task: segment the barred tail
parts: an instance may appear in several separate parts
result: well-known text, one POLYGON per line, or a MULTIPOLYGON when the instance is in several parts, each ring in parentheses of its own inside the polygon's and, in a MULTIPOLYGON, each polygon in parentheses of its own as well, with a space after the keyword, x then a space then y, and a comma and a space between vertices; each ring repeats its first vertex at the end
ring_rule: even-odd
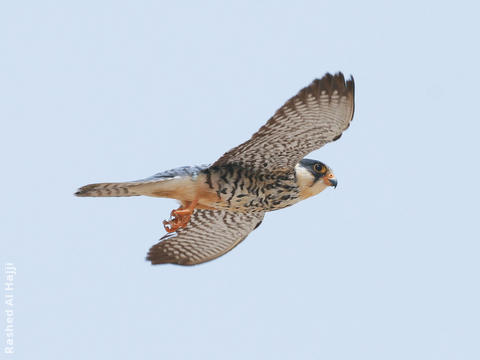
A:
POLYGON ((143 194, 139 192, 142 183, 134 182, 125 182, 121 183, 99 183, 86 185, 78 189, 75 195, 81 197, 119 197, 138 196, 143 194))
POLYGON ((188 197, 193 198, 196 191, 196 183, 195 179, 200 175, 201 171, 207 169, 209 165, 202 165, 200 166, 186 166, 158 173, 150 177, 144 179, 126 182, 106 183, 99 183, 86 185, 78 189, 75 195, 81 197, 122 197, 146 195, 147 196, 181 199, 188 197))

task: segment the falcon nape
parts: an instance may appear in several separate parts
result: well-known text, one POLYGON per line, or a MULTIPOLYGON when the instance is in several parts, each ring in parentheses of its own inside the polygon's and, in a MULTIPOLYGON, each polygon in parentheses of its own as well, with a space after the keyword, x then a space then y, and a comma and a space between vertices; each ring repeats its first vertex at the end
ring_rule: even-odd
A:
POLYGON ((178 199, 181 205, 177 210, 173 210, 169 220, 163 222, 167 234, 150 249, 147 258, 153 264, 172 263, 182 265, 194 265, 212 260, 231 250, 260 225, 266 212, 284 208, 319 193, 329 186, 336 186, 337 182, 331 169, 320 161, 301 158, 329 142, 336 141, 349 126, 354 114, 354 82, 353 77, 346 81, 342 73, 332 75, 327 73, 324 77, 315 80, 284 104, 249 140, 227 152, 212 165, 182 167, 162 172, 145 179, 129 182, 92 184, 81 187, 74 195, 82 197, 94 197, 149 196, 178 199))

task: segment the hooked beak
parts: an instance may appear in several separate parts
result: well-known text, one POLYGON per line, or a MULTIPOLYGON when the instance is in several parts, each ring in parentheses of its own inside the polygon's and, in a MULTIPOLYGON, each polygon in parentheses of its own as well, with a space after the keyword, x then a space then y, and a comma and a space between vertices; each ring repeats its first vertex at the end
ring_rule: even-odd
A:
POLYGON ((332 177, 331 178, 325 177, 324 179, 324 183, 328 186, 334 186, 332 187, 336 188, 338 183, 336 178, 332 177))

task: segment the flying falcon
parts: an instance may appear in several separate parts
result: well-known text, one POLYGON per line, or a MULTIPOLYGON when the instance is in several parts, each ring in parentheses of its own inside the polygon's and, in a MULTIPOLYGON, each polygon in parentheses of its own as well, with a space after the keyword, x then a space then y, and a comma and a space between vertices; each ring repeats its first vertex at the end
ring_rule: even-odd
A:
POLYGON ((315 80, 284 104, 249 140, 230 150, 211 165, 182 167, 162 172, 141 180, 116 183, 100 183, 83 186, 74 195, 82 197, 92 197, 149 196, 178 199, 181 205, 178 209, 172 211, 169 220, 163 221, 167 234, 148 251, 147 259, 153 264, 172 263, 182 265, 194 265, 212 260, 231 250, 260 225, 266 212, 284 208, 319 193, 329 186, 336 187, 337 181, 330 167, 319 161, 302 158, 307 154, 330 142, 337 140, 349 126, 354 114, 354 81, 352 76, 346 82, 342 73, 332 75, 327 73, 324 77, 315 80))

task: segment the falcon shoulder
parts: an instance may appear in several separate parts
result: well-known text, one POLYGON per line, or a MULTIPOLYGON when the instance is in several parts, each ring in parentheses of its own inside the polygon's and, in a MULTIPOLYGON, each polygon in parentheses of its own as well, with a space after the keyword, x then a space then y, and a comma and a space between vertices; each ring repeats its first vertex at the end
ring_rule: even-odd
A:
POLYGON ((259 226, 263 219, 264 213, 259 212, 255 213, 243 213, 214 210, 204 210, 196 209, 193 214, 188 225, 185 228, 181 228, 175 233, 168 234, 161 238, 159 243, 150 248, 147 258, 153 264, 160 264, 169 263, 181 265, 194 265, 206 262, 214 259, 222 255, 231 250, 242 241, 255 229, 259 226))
POLYGON ((323 78, 314 80, 309 86, 304 88, 295 96, 290 99, 247 141, 227 152, 213 164, 218 166, 232 163, 242 166, 247 166, 261 171, 290 170, 306 155, 328 143, 337 140, 349 126, 354 114, 354 80, 352 76, 346 82, 342 73, 338 73, 334 75, 327 73, 323 78))

